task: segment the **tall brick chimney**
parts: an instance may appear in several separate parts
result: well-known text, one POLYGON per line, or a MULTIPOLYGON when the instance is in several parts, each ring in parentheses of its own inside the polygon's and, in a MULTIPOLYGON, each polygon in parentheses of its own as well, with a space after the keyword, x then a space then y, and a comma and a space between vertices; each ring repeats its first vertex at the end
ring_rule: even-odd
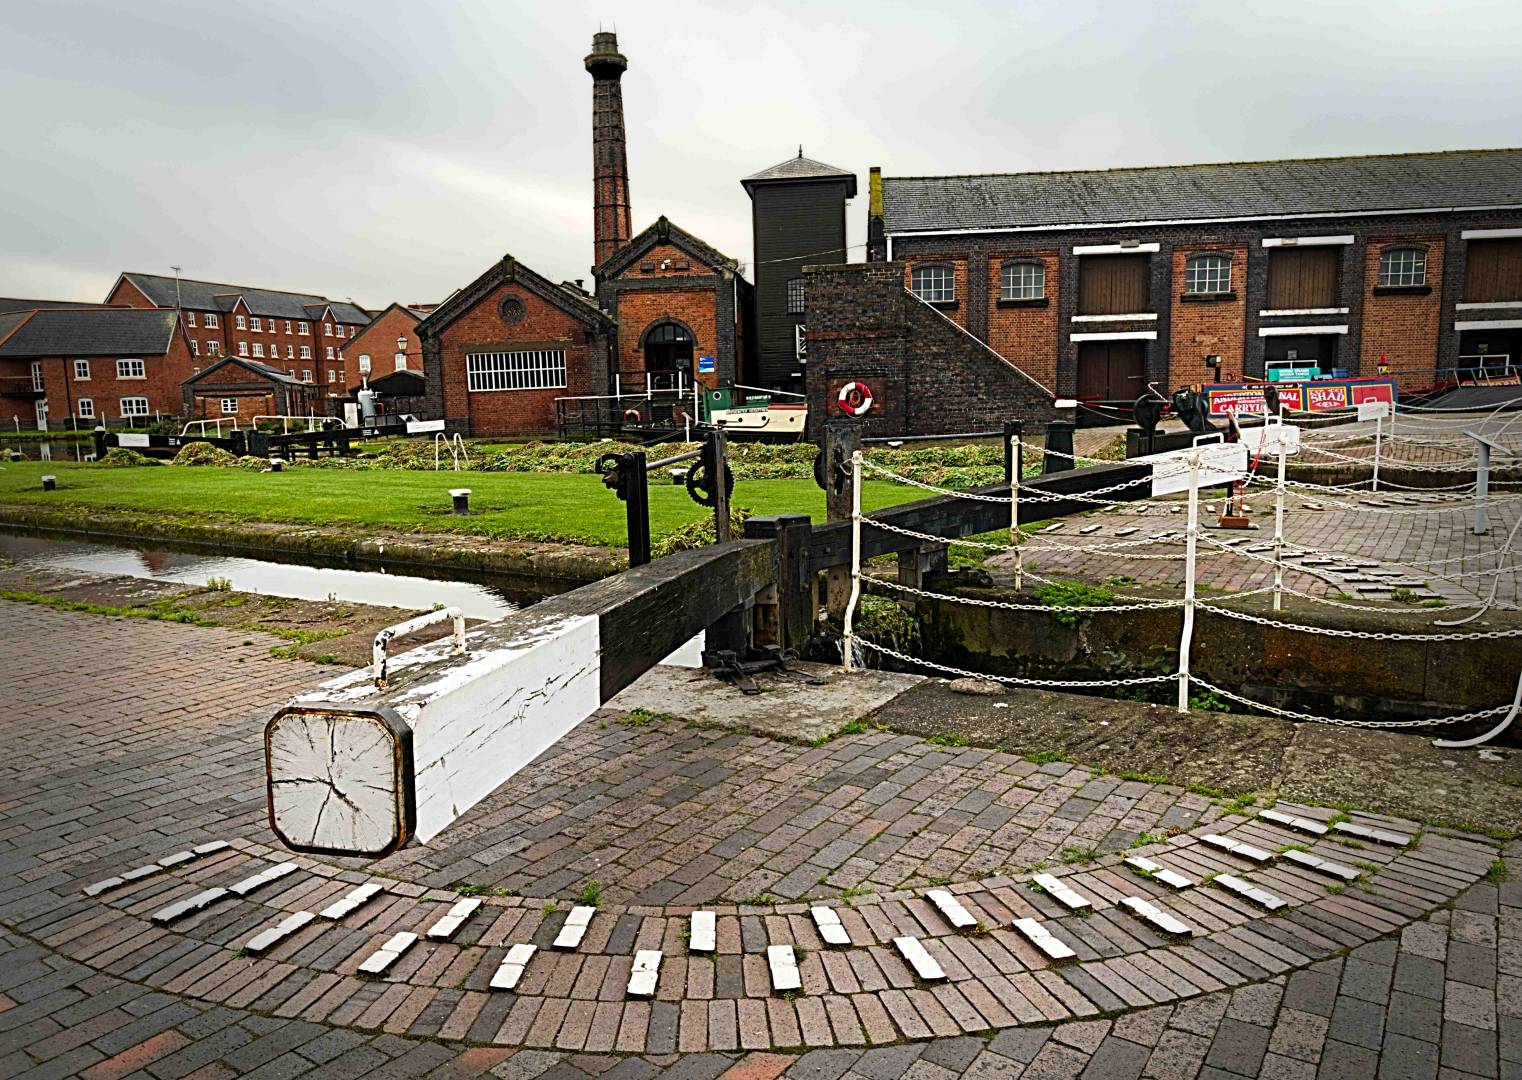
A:
POLYGON ((592 52, 584 59, 585 67, 593 78, 594 218, 594 269, 632 238, 628 171, 620 77, 627 68, 627 59, 618 52, 616 34, 612 32, 597 32, 593 38, 592 52))

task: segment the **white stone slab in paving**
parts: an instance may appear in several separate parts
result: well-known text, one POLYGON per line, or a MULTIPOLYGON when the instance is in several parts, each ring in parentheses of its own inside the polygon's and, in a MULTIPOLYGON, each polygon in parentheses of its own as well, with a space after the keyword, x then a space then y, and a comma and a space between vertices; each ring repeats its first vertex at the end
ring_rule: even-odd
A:
POLYGON ((192 851, 186 850, 162 857, 157 862, 160 867, 166 868, 171 868, 193 860, 196 856, 192 851))
POLYGON ((767 947, 767 958, 773 990, 780 992, 801 989, 801 978, 797 965, 796 957, 793 945, 772 945, 767 947))
POLYGON ((536 945, 524 943, 512 945, 489 984, 492 990, 513 990, 521 978, 529 961, 536 951, 536 945))
POLYGON ((1071 887, 1060 878, 1050 874, 1036 874, 1031 879, 1045 891, 1071 910, 1082 910, 1092 907, 1091 902, 1071 887))
POLYGON ((695 911, 690 915, 689 936, 689 952, 714 952, 716 948, 716 914, 711 911, 695 911))
POLYGON ((851 945, 849 934, 835 909, 823 905, 811 907, 811 914, 821 938, 829 945, 851 945))
POLYGON ((382 974, 415 944, 419 935, 409 932, 401 932, 394 935, 360 965, 359 973, 375 975, 382 974))
POLYGON ((945 979, 946 975, 940 964, 932 957, 917 938, 910 936, 894 938, 894 944, 902 956, 911 966, 919 978, 925 981, 936 981, 945 979))
POLYGON ((1295 830, 1319 836, 1327 834, 1329 828, 1324 823, 1300 816, 1286 813, 1273 809, 1267 809, 1259 812, 1258 817, 1295 830))
POLYGON ((191 849, 198 858, 231 848, 229 842, 222 840, 217 840, 195 846, 191 849))
POLYGON ((1339 822, 1331 827, 1341 833, 1391 846, 1402 847, 1408 846, 1413 840, 1409 835, 1349 822, 1339 822))
POLYGON ((164 868, 156 864, 151 864, 123 872, 120 876, 124 882, 130 882, 142 879, 163 872, 164 868))
POLYGON ((1228 837, 1215 834, 1208 834, 1202 837, 1202 842, 1236 856, 1260 863, 1270 862, 1274 857, 1273 853, 1228 837))
POLYGON ((202 910, 210 904, 231 894, 228 889, 219 887, 202 891, 188 898, 169 905, 151 915, 151 921, 162 924, 173 922, 190 914, 202 910))
POLYGON ((1164 933, 1183 936, 1191 935, 1193 929, 1179 919, 1142 897, 1129 896, 1121 899, 1120 903, 1129 910, 1164 933))
POLYGON ((268 868, 250 877, 235 883, 227 888, 232 893, 239 896, 245 896, 262 887, 297 871, 299 867, 294 863, 286 862, 268 868))
POLYGON ((356 887, 336 902, 319 912, 320 917, 331 920, 339 920, 351 913, 383 891, 383 886, 376 883, 366 883, 356 887))
POLYGON ((635 955, 627 988, 628 996, 646 998, 654 996, 658 980, 662 956, 659 950, 638 950, 635 955))
POLYGON ((1126 864, 1147 873, 1154 879, 1172 888, 1180 890, 1192 887, 1196 884, 1194 880, 1155 861, 1141 856, 1135 856, 1124 859, 1126 864))
POLYGON ((932 889, 924 895, 941 913, 952 926, 958 929, 968 929, 977 926, 977 921, 959 900, 951 893, 942 889, 932 889))
POLYGON ((1071 948, 1051 934, 1042 923, 1032 918, 1021 918, 1014 921, 1013 926, 1046 955, 1053 960, 1073 958, 1076 954, 1071 948))
POLYGON ((1217 884, 1271 911, 1284 907, 1287 903, 1285 900, 1247 881, 1228 874, 1219 874, 1213 879, 1217 884))
POLYGON ((1283 852, 1283 858, 1313 871, 1335 877, 1347 882, 1357 881, 1361 873, 1356 869, 1321 857, 1313 853, 1291 849, 1283 852))
POLYGON ((463 924, 482 904, 481 899, 467 898, 457 902, 427 930, 426 935, 429 940, 449 941, 463 924))
POLYGON ((590 906, 575 906, 570 912, 552 946, 557 949, 572 950, 578 947, 585 934, 596 908, 590 906))
POLYGON ((114 876, 86 885, 82 891, 83 895, 93 897, 125 884, 126 880, 120 876, 114 876))
POLYGON ((248 954, 257 955, 266 951, 284 939, 312 922, 316 917, 312 912, 298 911, 288 916, 277 924, 262 931, 251 938, 244 944, 243 949, 248 954))

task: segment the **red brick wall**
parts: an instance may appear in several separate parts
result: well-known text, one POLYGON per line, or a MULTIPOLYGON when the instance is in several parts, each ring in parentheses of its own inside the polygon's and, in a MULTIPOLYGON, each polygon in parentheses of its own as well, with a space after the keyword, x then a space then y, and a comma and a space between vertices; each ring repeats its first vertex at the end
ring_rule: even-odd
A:
POLYGON ((179 416, 184 409, 180 383, 192 374, 193 363, 184 339, 176 334, 168 353, 160 356, 133 356, 144 361, 145 377, 117 379, 116 356, 77 357, 56 357, 43 360, 44 380, 50 419, 60 421, 77 414, 77 400, 85 396, 94 402, 95 419, 121 420, 120 403, 123 397, 147 397, 151 419, 155 411, 168 416, 179 416), (87 380, 74 379, 74 359, 88 359, 91 377, 87 380))
MULTIPOLYGON (((936 304, 935 308, 966 329, 967 323, 968 289, 967 262, 966 257, 939 257, 923 256, 904 261, 903 285, 906 290, 911 289, 912 272, 915 265, 930 264, 949 264, 953 267, 955 304, 936 304)), ((1053 277, 1049 272, 1049 285, 1053 277)))
MULTIPOLYGON (((711 286, 689 288, 655 287, 647 291, 631 288, 618 293, 618 339, 617 352, 619 371, 625 373, 644 373, 645 364, 640 342, 647 328, 663 320, 674 319, 686 324, 694 334, 693 375, 706 385, 717 385, 716 374, 696 375, 697 357, 717 356, 719 337, 715 292, 711 286)), ((638 276, 636 268, 623 276, 624 281, 638 276)))
POLYGON ((507 283, 484 295, 473 308, 448 325, 440 335, 444 416, 466 418, 472 435, 508 435, 549 433, 555 431, 555 398, 594 393, 594 366, 607 362, 589 346, 584 324, 520 285, 507 283), (471 392, 467 390, 466 353, 476 351, 511 351, 532 348, 561 348, 566 352, 567 387, 554 389, 471 392), (500 302, 508 296, 518 297, 525 306, 524 318, 508 326, 497 312, 500 302))
POLYGON ((988 344, 997 352, 1054 391, 1056 387, 1059 295, 1058 253, 1054 250, 1034 252, 991 254, 988 260, 988 344), (1044 306, 1022 302, 1000 303, 1002 263, 1010 259, 1041 262, 1045 267, 1046 302, 1044 306))
POLYGON ((1444 271, 1444 244, 1441 235, 1410 237, 1370 237, 1366 246, 1363 285, 1363 322, 1357 375, 1377 376, 1381 355, 1386 356, 1391 372, 1414 372, 1406 381, 1412 385, 1424 386, 1430 383, 1430 373, 1437 363, 1442 305, 1441 287, 1444 271), (1376 294, 1381 252, 1390 247, 1424 247, 1427 255, 1426 280, 1431 291, 1425 294, 1409 293, 1376 294))
MULTIPOLYGON (((1169 368, 1165 389, 1215 381, 1215 373, 1204 364, 1204 356, 1212 354, 1222 356, 1221 375, 1240 375, 1244 366, 1248 246, 1239 244, 1180 245, 1173 250, 1170 284, 1171 322, 1169 368), (1189 257, 1204 252, 1214 252, 1228 255, 1231 263, 1231 290, 1235 299, 1182 300, 1186 287, 1186 267, 1189 257)), ((1160 298, 1153 303, 1160 311, 1165 305, 1160 298)))
POLYGON ((705 276, 713 274, 715 269, 672 244, 656 244, 619 275, 617 280, 630 280, 657 277, 705 276), (647 265, 655 268, 647 273, 641 269, 647 265))
POLYGON ((370 355, 372 365, 371 379, 395 373, 396 340, 399 335, 405 336, 408 370, 422 373, 423 367, 420 342, 414 331, 418 320, 400 309, 392 308, 358 332, 354 338, 345 340, 342 352, 342 363, 335 365, 324 364, 324 369, 330 366, 341 367, 343 387, 354 387, 360 384, 359 357, 362 353, 370 355))

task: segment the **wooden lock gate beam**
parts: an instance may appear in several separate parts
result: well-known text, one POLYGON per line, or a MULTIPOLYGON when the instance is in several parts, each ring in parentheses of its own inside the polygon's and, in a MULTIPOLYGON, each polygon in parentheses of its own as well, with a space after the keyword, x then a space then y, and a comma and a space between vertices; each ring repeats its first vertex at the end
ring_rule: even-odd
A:
POLYGON ((377 688, 371 667, 337 677, 276 713, 264 730, 270 826, 282 843, 296 851, 378 858, 412 841, 427 842, 634 680, 690 639, 778 585, 781 538, 741 540, 680 553, 551 598, 468 631, 463 654, 448 637, 391 658, 385 688, 377 688))

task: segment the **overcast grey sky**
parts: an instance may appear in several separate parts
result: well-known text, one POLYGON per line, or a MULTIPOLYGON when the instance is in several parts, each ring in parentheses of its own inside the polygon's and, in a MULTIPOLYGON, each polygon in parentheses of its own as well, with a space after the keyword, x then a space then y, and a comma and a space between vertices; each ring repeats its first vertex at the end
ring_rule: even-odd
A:
POLYGON ((1515 0, 1199 2, 1048 0, 990 3, 815 0, 809 3, 429 1, 15 0, 0 20, 0 98, 7 102, 6 163, 0 167, 0 295, 101 300, 120 269, 163 272, 179 262, 186 276, 351 297, 366 305, 441 299, 507 252, 555 280, 586 276, 591 259, 590 78, 580 65, 595 29, 615 27, 630 66, 623 82, 636 230, 664 214, 733 257, 751 261, 749 205, 738 179, 798 152, 858 172, 863 193, 848 210, 853 244, 863 239, 867 167, 898 175, 1055 169, 1522 145, 1522 5, 1515 0))

